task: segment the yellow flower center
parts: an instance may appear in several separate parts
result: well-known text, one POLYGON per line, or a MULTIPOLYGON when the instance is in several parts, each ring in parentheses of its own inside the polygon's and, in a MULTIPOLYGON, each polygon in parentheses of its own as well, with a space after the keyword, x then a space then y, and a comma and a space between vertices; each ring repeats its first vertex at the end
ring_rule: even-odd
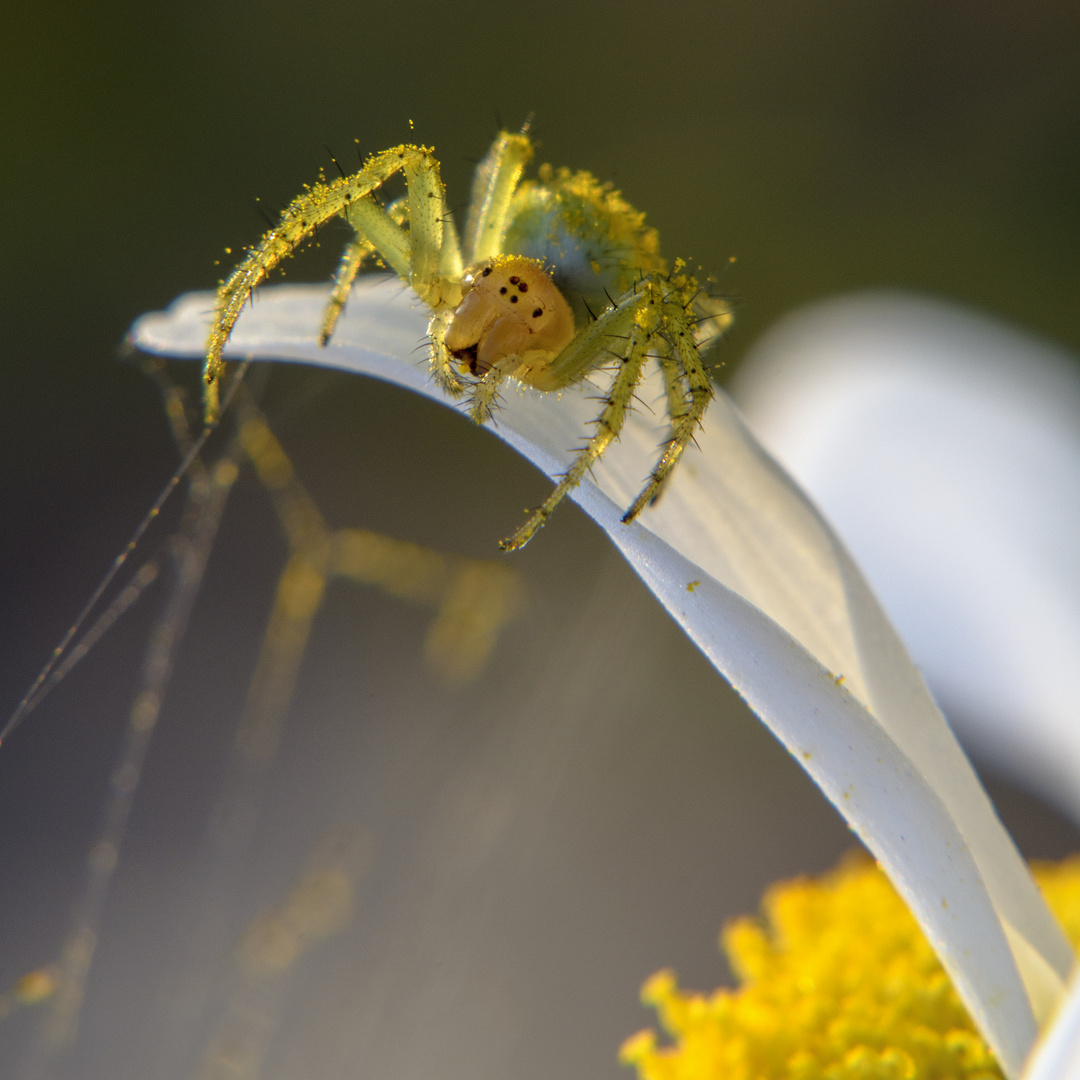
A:
MULTIPOLYGON (((774 885, 764 897, 762 917, 736 919, 724 929, 720 941, 740 985, 736 990, 720 989, 707 995, 681 991, 672 972, 663 970, 646 981, 641 998, 654 1008, 671 1043, 662 1046, 653 1030, 640 1031, 622 1046, 620 1060, 636 1068, 641 1080, 928 1080, 1002 1076, 995 1059, 975 1029, 922 932, 882 872, 862 857, 849 859, 822 880, 801 880, 774 885)), ((1048 902, 1074 944, 1080 942, 1080 859, 1079 855, 1059 864, 1037 864, 1031 868, 1048 902)))

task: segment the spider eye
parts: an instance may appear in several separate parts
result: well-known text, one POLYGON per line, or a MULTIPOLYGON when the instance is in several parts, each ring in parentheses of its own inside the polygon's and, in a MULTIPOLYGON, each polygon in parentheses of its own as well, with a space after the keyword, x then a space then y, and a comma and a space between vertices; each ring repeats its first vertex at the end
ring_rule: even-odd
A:
POLYGON ((490 275, 492 271, 491 267, 486 267, 482 272, 481 276, 486 277, 490 275))
POLYGON ((505 295, 507 292, 507 288, 508 287, 504 286, 499 289, 501 295, 505 295))
POLYGON ((543 313, 543 308, 538 307, 533 311, 532 316, 534 318, 539 318, 543 313))

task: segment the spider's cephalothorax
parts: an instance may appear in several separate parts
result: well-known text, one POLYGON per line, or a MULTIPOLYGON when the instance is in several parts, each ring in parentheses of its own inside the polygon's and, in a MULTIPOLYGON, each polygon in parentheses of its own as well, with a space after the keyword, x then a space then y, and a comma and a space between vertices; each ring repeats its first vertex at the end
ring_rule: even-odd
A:
POLYGON ((281 218, 220 287, 205 369, 207 416, 215 417, 222 350, 246 301, 274 267, 329 219, 343 215, 355 230, 336 275, 320 335, 327 343, 361 264, 370 256, 399 274, 430 308, 431 376, 452 396, 470 392, 471 416, 480 423, 490 418, 500 383, 511 378, 543 391, 558 391, 600 369, 614 369, 595 430, 548 498, 502 546, 514 550, 528 541, 619 435, 648 357, 659 363, 666 391, 671 433, 645 486, 622 520, 629 521, 655 499, 692 437, 714 392, 699 352, 731 323, 728 305, 703 293, 677 260, 671 273, 659 253, 657 234, 619 194, 587 173, 542 167, 537 181, 520 180, 534 150, 527 134, 503 132, 477 169, 464 235, 459 240, 432 150, 407 144, 373 155, 356 174, 310 187, 287 207, 281 218), (372 194, 399 171, 404 177, 407 195, 383 208, 372 194))

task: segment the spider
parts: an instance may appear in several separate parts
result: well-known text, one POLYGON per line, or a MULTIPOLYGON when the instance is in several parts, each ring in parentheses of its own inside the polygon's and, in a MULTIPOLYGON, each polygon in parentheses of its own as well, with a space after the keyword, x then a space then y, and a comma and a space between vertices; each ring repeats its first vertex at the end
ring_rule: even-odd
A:
POLYGON ((704 293, 679 259, 670 272, 659 252, 658 235, 610 184, 601 184, 589 172, 541 167, 537 180, 521 180, 535 150, 526 126, 520 133, 501 132, 476 170, 464 233, 460 239, 447 203, 439 164, 430 148, 406 144, 372 155, 355 174, 311 185, 285 208, 279 221, 220 285, 204 370, 207 422, 216 418, 223 349, 246 302, 274 268, 327 221, 342 215, 355 231, 336 272, 319 339, 327 344, 361 264, 371 257, 400 276, 428 307, 431 377, 451 396, 470 395, 470 416, 480 424, 491 418, 501 384, 511 379, 544 392, 557 392, 603 369, 613 372, 593 431, 549 496, 500 547, 512 551, 526 544, 620 434, 650 357, 658 363, 665 388, 670 431, 646 484, 621 519, 628 523, 658 497, 701 421, 715 391, 700 352, 731 324, 727 303, 704 293), (375 193, 397 173, 403 174, 407 194, 383 207, 375 193))

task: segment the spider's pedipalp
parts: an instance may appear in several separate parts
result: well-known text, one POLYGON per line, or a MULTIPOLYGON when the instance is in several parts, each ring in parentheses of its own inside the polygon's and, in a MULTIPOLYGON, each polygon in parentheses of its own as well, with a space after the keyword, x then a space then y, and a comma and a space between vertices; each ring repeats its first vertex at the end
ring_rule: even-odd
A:
POLYGON ((470 407, 470 417, 477 423, 483 424, 491 418, 497 398, 499 388, 506 378, 506 373, 498 367, 493 367, 474 385, 470 407))
POLYGON ((466 390, 466 384, 457 373, 454 366, 454 358, 446 345, 446 329, 453 317, 454 310, 447 308, 433 313, 429 322, 428 333, 430 344, 430 353, 431 375, 436 384, 453 397, 458 397, 466 390))

